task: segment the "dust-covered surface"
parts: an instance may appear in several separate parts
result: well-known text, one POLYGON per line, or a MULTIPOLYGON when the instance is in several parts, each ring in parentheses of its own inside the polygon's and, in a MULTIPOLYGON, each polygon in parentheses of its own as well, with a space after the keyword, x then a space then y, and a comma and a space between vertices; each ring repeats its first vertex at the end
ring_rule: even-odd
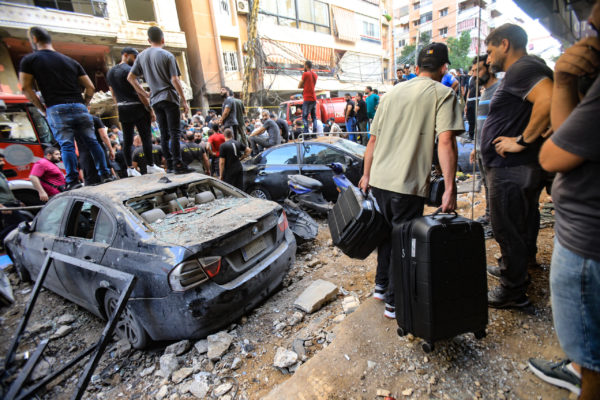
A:
POLYGON ((155 232, 156 238, 167 242, 184 246, 195 243, 202 243, 215 239, 249 224, 255 223, 262 217, 277 207, 275 203, 252 198, 230 198, 216 199, 208 203, 200 204, 191 208, 184 212, 167 214, 166 218, 158 220, 150 225, 155 232))
MULTIPOLYGON (((477 341, 472 334, 460 335, 453 339, 438 342, 433 353, 423 354, 419 339, 396 336, 396 322, 383 318, 383 304, 371 298, 376 266, 376 253, 363 260, 349 259, 332 245, 325 220, 319 220, 319 235, 315 241, 300 246, 296 258, 282 289, 249 314, 226 329, 233 341, 221 356, 211 361, 204 349, 207 343, 200 341, 175 358, 177 365, 174 373, 165 378, 161 371, 161 359, 169 343, 159 343, 144 351, 137 351, 112 343, 105 354, 85 395, 86 399, 262 399, 268 397, 287 400, 295 398, 327 400, 382 399, 376 395, 378 389, 389 390, 396 399, 572 399, 568 391, 556 388, 537 379, 526 366, 529 356, 556 360, 563 356, 554 333, 549 298, 548 278, 554 233, 550 224, 540 232, 537 260, 541 266, 530 269, 532 280, 529 294, 534 306, 526 311, 490 309, 488 337, 477 341), (301 292, 317 279, 324 279, 335 284, 339 290, 337 298, 312 314, 299 313, 292 305, 301 292), (298 361, 283 369, 274 366, 274 357, 280 347, 296 352, 298 361), (361 305, 353 314, 344 314, 343 303, 348 295, 357 298, 361 305), (201 397, 198 388, 208 390, 201 397)), ((52 335, 63 325, 59 320, 64 314, 73 314, 75 321, 65 324, 74 328, 70 335, 51 341, 47 357, 56 358, 55 366, 92 343, 101 333, 103 322, 84 310, 45 290, 30 323, 43 328, 27 337, 19 349, 19 354, 33 351, 37 342, 52 335)), ((10 276, 17 299, 16 306, 1 308, 0 354, 4 354, 27 301, 31 284, 20 283, 13 271, 10 276)), ((72 393, 76 376, 67 376, 52 383, 41 399, 64 399, 72 393)), ((486 241, 488 263, 493 263, 500 250, 494 239, 486 241)), ((470 195, 459 199, 459 215, 470 216, 470 195)), ((482 193, 475 196, 475 218, 483 213, 482 193)), ((498 281, 489 278, 488 287, 496 286, 498 281)))

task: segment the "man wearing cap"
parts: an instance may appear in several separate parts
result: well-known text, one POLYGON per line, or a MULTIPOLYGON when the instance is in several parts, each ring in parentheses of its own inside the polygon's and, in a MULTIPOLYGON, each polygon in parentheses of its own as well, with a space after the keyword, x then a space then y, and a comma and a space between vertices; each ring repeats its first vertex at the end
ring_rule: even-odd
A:
POLYGON ((139 172, 133 167, 132 160, 132 145, 134 133, 136 127, 142 140, 148 173, 153 173, 164 172, 163 169, 155 165, 152 159, 151 122, 155 117, 153 110, 145 107, 135 90, 128 81, 127 77, 133 65, 138 54, 137 50, 130 47, 126 47, 121 52, 121 62, 112 68, 107 75, 107 79, 113 99, 118 108, 119 120, 123 129, 123 152, 127 166, 127 172, 128 176, 138 176, 139 172))
MULTIPOLYGON (((438 156, 444 178, 447 183, 442 202, 442 212, 454 211, 456 204, 456 192, 455 177, 457 162, 457 147, 455 135, 465 131, 461 108, 453 91, 440 83, 449 62, 447 46, 442 43, 431 43, 420 51, 418 58, 417 77, 397 85, 382 98, 372 123, 369 140, 364 159, 364 173, 358 186, 365 191, 371 188, 383 215, 392 228, 423 214, 424 202, 429 193, 429 180, 434 153, 435 140, 438 140, 438 156)), ((404 248, 399 242, 401 238, 390 237, 379 246, 374 297, 386 302, 384 316, 395 319, 394 294, 393 283, 390 279, 392 252, 404 248)))

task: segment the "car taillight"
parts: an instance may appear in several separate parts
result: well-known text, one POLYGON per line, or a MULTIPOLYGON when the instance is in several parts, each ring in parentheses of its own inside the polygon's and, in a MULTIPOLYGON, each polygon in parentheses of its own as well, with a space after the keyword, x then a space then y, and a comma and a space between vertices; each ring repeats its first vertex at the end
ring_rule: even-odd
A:
POLYGON ((217 256, 213 256, 215 257, 210 257, 200 258, 199 261, 207 275, 211 278, 215 277, 219 273, 221 266, 221 257, 217 256))
POLYGON ((170 272, 168 277, 170 286, 173 291, 184 291, 192 288, 208 280, 209 277, 198 260, 191 260, 179 264, 170 272))
POLYGON ((287 217, 285 211, 283 211, 278 220, 278 227, 283 233, 288 227, 288 222, 287 217))

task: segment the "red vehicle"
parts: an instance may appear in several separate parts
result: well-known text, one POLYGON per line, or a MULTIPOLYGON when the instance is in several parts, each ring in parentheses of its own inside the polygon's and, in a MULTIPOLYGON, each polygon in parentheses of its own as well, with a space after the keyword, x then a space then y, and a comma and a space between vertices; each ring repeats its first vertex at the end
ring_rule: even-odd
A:
MULTIPOLYGON (((43 157, 44 148, 53 145, 54 139, 50 128, 43 114, 23 95, 8 94, 0 92, 0 148, 5 158, 6 163, 3 172, 9 181, 9 186, 17 198, 27 205, 40 204, 38 193, 29 180, 30 171, 34 163, 43 157)), ((59 166, 64 169, 61 162, 59 166)))
MULTIPOLYGON (((342 97, 335 98, 317 98, 316 109, 316 115, 323 123, 327 122, 329 118, 334 118, 336 123, 343 129, 345 130, 345 114, 346 100, 342 97)), ((302 117, 302 99, 292 100, 281 103, 279 110, 279 117, 287 121, 288 125, 292 126, 295 120, 302 117)))

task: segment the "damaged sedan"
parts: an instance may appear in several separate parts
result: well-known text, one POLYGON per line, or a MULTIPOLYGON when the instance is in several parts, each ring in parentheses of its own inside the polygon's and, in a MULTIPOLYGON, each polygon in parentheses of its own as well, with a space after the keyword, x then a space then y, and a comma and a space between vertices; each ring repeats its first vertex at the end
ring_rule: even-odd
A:
MULTIPOLYGON (((145 175, 63 193, 50 200, 31 223, 23 223, 6 238, 5 247, 21 277, 36 279, 48 251, 73 257, 137 276, 137 282, 116 329, 117 336, 128 339, 135 348, 143 348, 152 340, 171 340, 201 338, 228 325, 253 308, 278 288, 294 260, 296 245, 282 208, 274 202, 256 199, 216 179, 200 174, 181 175, 145 175)), ((97 273, 54 259, 45 281, 45 287, 105 319, 116 307, 119 295, 109 275, 97 273)))

